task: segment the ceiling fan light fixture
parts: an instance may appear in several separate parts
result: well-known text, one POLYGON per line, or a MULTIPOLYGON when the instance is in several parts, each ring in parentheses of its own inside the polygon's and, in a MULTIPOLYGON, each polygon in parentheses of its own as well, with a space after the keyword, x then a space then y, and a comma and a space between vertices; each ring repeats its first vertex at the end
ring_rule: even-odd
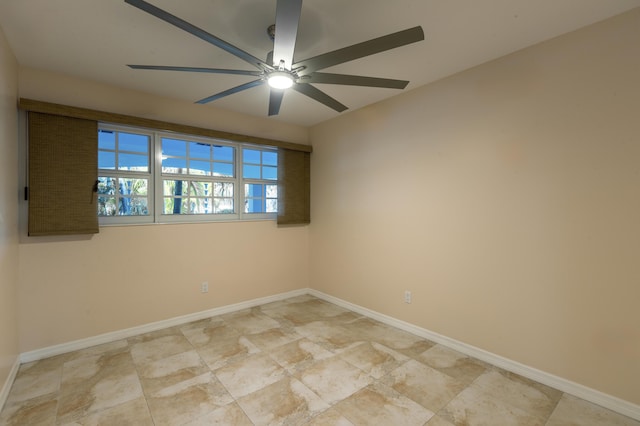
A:
POLYGON ((270 73, 267 80, 270 87, 277 89, 282 89, 282 90, 290 88, 294 84, 294 80, 293 76, 289 73, 281 71, 275 71, 270 73))

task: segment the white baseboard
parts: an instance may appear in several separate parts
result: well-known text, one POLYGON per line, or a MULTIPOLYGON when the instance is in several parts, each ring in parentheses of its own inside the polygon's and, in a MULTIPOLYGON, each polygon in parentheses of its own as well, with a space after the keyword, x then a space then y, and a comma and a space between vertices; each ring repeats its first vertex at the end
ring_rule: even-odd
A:
POLYGON ((20 357, 18 356, 15 360, 9 373, 5 381, 5 382, 0 390, 0 412, 1 412, 5 404, 14 381, 19 369, 20 365, 20 357))
POLYGON ((640 420, 640 406, 574 382, 534 368, 500 356, 462 342, 380 313, 309 288, 308 293, 319 298, 394 327, 443 345, 464 354, 503 369, 520 375, 616 412, 636 420, 640 420))
POLYGON ((247 301, 211 309, 155 322, 86 338, 23 353, 20 356, 20 363, 26 363, 90 347, 101 344, 107 343, 166 328, 180 325, 214 316, 237 311, 301 295, 308 294, 308 289, 300 289, 271 296, 254 299, 247 301))

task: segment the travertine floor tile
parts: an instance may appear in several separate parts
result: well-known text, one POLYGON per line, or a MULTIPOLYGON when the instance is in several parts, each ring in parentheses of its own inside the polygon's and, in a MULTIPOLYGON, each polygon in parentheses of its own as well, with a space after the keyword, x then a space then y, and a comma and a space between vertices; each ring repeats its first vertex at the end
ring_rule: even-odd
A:
POLYGON ((554 411, 545 426, 580 426, 584 425, 595 426, 640 426, 640 422, 577 398, 566 394, 563 395, 554 411))
POLYGON ((293 378, 286 378, 239 399, 238 403, 255 425, 261 425, 306 424, 312 417, 329 408, 328 404, 301 382, 293 378))
POLYGON ((274 349, 268 352, 269 356, 290 373, 292 374, 301 371, 316 362, 333 356, 333 353, 323 348, 317 344, 305 338, 303 338, 274 349))
POLYGON ((546 423, 540 417, 530 414, 525 411, 496 398, 489 394, 479 387, 469 387, 464 390, 438 413, 439 416, 455 425, 489 425, 512 426, 542 426, 546 423))
POLYGON ((505 402, 513 406, 521 409, 532 415, 538 416, 541 420, 546 420, 549 416, 556 406, 562 394, 560 391, 530 380, 518 375, 500 370, 492 369, 484 373, 473 382, 472 386, 482 387, 487 394, 494 398, 505 402))
POLYGON ((245 337, 238 334, 232 337, 197 348, 197 351, 203 360, 208 366, 213 371, 239 361, 251 355, 259 353, 259 349, 245 337))
POLYGON ((449 422, 450 421, 445 420, 441 417, 437 415, 435 415, 427 422, 425 426, 455 426, 454 424, 449 422))
POLYGON ((96 355, 108 355, 128 351, 128 341, 125 339, 98 345, 76 351, 67 354, 61 355, 65 363, 79 358, 95 356, 96 355))
POLYGON ((219 369, 215 374, 232 395, 236 399, 254 392, 263 388, 284 378, 286 374, 286 371, 265 354, 258 354, 246 358, 238 362, 219 369))
POLYGON ((311 366, 296 375, 300 380, 329 404, 333 404, 340 400, 345 398, 371 383, 373 379, 363 371, 352 365, 340 358, 334 356, 311 365, 311 366))
POLYGON ((218 317, 190 323, 180 328, 183 334, 189 341, 196 348, 238 337, 241 335, 237 331, 226 324, 223 320, 218 317))
POLYGON ((416 359, 421 362, 464 383, 469 384, 486 371, 489 366, 481 361, 471 358, 461 353, 437 344, 421 354, 416 359))
POLYGON ((251 334, 261 333, 271 329, 279 328, 280 324, 276 320, 260 312, 259 308, 256 308, 232 313, 221 316, 225 323, 239 332, 244 335, 251 334))
POLYGON ((190 351, 184 352, 162 359, 148 362, 138 366, 138 373, 144 390, 146 394, 152 394, 181 382, 185 381, 209 372, 209 369, 199 355, 194 349, 190 351))
POLYGON ((121 404, 87 416, 76 420, 62 426, 107 426, 111 425, 116 426, 154 426, 151 416, 149 412, 146 400, 142 396, 132 401, 121 404))
POLYGON ((331 409, 326 410, 320 414, 311 419, 307 424, 307 426, 354 426, 354 424, 352 423, 333 408, 329 408, 331 409))
POLYGON ((246 338, 257 347, 264 351, 268 351, 293 341, 300 339, 302 336, 292 330, 287 330, 280 328, 275 328, 259 333, 246 335, 246 338))
POLYGON ((410 360, 383 378, 381 382, 392 388, 426 408, 434 412, 437 412, 448 403, 465 388, 464 384, 449 376, 423 364, 414 360, 410 360))
POLYGON ((24 364, 20 367, 8 398, 7 403, 25 401, 39 396, 46 395, 59 390, 62 373, 62 369, 64 361, 64 357, 56 357, 24 364))
POLYGON ((226 389, 212 373, 209 372, 188 380, 178 383, 147 396, 147 400, 155 425, 180 425, 197 419, 219 408, 231 403, 233 399, 226 389))
POLYGON ((288 320, 296 325, 300 325, 311 322, 335 318, 347 314, 357 316, 359 315, 345 309, 319 299, 311 298, 309 299, 292 302, 278 306, 272 304, 266 305, 261 307, 262 312, 275 318, 280 318, 288 320))
POLYGON ((110 352, 106 354, 77 358, 64 364, 62 380, 59 397, 57 416, 60 423, 67 423, 85 417, 90 414, 128 402, 143 396, 139 379, 130 352, 110 352))
POLYGON ((315 321, 310 323, 295 327, 296 332, 321 346, 326 349, 334 353, 339 353, 367 340, 364 337, 356 335, 339 325, 332 324, 325 321, 315 321))
POLYGON ((173 328, 166 331, 159 331, 128 339, 130 346, 131 354, 136 364, 140 364, 164 358, 193 349, 193 347, 183 334, 177 328, 173 328))
POLYGON ((3 410, 0 414, 0 425, 11 426, 36 425, 41 426, 51 426, 55 425, 57 404, 57 392, 40 396, 29 400, 6 404, 3 410))
POLYGON ((212 426, 216 425, 223 426, 254 426, 253 424, 240 407, 234 402, 219 408, 207 414, 192 421, 185 423, 184 426, 212 426))
POLYGON ((421 426, 435 414, 382 384, 374 384, 359 391, 353 395, 336 404, 334 408, 355 425, 386 425, 421 426))
POLYGON ((364 318, 345 324, 343 327, 348 330, 355 336, 359 336, 366 340, 376 342, 409 356, 417 356, 433 346, 434 343, 422 338, 392 327, 375 320, 368 318, 364 318))
POLYGON ((365 342, 343 352, 340 357, 355 366, 366 372, 376 379, 379 379, 402 364, 408 361, 408 357, 402 354, 377 343, 365 342))

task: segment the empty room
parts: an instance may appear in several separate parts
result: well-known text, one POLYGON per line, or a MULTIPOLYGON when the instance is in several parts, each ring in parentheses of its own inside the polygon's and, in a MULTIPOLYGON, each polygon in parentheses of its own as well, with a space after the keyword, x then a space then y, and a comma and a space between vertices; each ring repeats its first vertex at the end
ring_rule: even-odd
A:
POLYGON ((0 13, 0 425, 537 425, 640 426, 640 0, 351 0, 66 0, 1 0, 0 13))

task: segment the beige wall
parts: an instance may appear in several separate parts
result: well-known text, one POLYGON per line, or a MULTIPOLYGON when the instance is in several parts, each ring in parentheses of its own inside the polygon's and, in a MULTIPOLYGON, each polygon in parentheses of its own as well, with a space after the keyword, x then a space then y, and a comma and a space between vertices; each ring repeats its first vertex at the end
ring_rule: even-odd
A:
MULTIPOLYGON (((20 304, 20 352, 28 351, 226 305, 297 289, 308 287, 308 227, 278 228, 273 221, 216 223, 180 225, 157 225, 101 228, 100 233, 90 238, 27 238, 22 230, 19 250, 20 304), (209 281, 209 294, 200 294, 200 283, 209 281)), ((20 69, 19 95, 24 97, 187 124, 302 143, 308 140, 308 129, 270 120, 221 111, 116 88, 67 76, 27 69, 20 69)))
POLYGON ((640 284, 640 50, 640 8, 626 14, 508 56, 365 109, 350 113, 312 129, 312 224, 310 228, 311 287, 324 292, 629 401, 640 404, 640 284), (403 304, 403 290, 413 291, 413 304, 403 304))
POLYGON ((273 221, 261 222, 248 222, 116 227, 101 228, 99 235, 84 240, 28 243, 20 245, 20 323, 21 351, 27 351, 187 314, 307 287, 307 227, 278 228, 273 221), (209 282, 209 293, 200 293, 200 283, 209 282))
POLYGON ((18 86, 18 68, 16 60, 6 42, 3 32, 0 27, 0 390, 18 356, 17 290, 18 276, 18 185, 17 123, 16 102, 18 86))

